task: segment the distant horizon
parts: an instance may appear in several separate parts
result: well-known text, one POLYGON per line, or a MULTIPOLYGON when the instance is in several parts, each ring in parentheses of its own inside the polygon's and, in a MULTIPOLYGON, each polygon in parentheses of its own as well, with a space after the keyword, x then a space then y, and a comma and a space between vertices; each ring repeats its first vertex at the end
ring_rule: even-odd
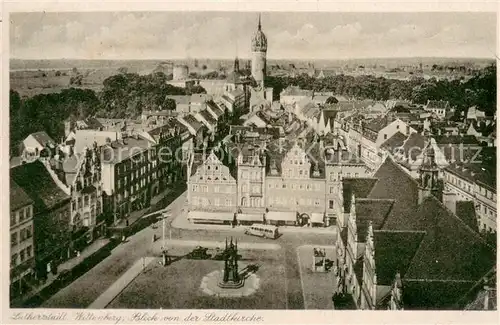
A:
MULTIPOLYGON (((419 59, 430 60, 434 59, 439 60, 447 59, 448 60, 480 60, 497 61, 497 57, 467 57, 455 56, 457 57, 449 56, 410 56, 406 57, 403 56, 399 57, 364 57, 342 58, 334 58, 330 59, 324 58, 318 59, 310 58, 312 59, 300 58, 281 58, 267 57, 267 60, 299 61, 341 61, 364 60, 417 60, 419 59)), ((44 58, 46 59, 32 58, 12 57, 8 60, 37 61, 52 61, 63 60, 86 61, 163 61, 174 60, 178 61, 195 60, 234 60, 236 57, 206 57, 162 58, 121 58, 117 59, 109 58, 44 58)), ((238 57, 239 60, 250 60, 250 57, 238 57)))
MULTIPOLYGON (((132 60, 164 58, 174 60, 184 60, 201 56, 215 60, 227 60, 235 57, 248 58, 251 54, 251 40, 257 29, 259 14, 254 12, 218 12, 185 11, 181 12, 51 12, 11 13, 10 18, 10 56, 25 60, 47 59, 88 60, 132 60)), ((434 57, 447 58, 496 58, 496 13, 474 12, 416 12, 396 13, 364 12, 261 12, 262 30, 267 38, 267 57, 271 60, 350 60, 434 57)))

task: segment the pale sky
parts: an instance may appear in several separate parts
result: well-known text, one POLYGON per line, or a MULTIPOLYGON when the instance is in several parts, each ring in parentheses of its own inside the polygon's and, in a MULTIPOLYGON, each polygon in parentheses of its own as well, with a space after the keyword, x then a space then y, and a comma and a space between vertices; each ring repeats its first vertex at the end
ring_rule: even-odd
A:
MULTIPOLYGON (((257 27, 258 13, 244 12, 83 12, 79 13, 11 13, 10 36, 10 58, 35 59, 180 59, 189 57, 196 58, 233 58, 237 55, 242 58, 250 57, 250 40, 257 27)), ((263 12, 262 17, 262 28, 268 39, 268 58, 283 59, 327 59, 413 57, 449 57, 494 58, 496 49, 496 13, 338 13, 295 12, 291 13, 263 12)))

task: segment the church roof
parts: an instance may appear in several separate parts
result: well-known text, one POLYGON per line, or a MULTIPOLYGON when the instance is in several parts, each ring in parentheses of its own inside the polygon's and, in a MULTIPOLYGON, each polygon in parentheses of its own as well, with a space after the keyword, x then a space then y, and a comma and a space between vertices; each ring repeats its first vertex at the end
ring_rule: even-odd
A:
POLYGON ((398 271, 403 277, 426 232, 419 231, 415 232, 407 231, 402 232, 396 231, 374 231, 373 233, 374 244, 375 248, 375 265, 377 277, 377 285, 392 285, 396 274, 398 271))

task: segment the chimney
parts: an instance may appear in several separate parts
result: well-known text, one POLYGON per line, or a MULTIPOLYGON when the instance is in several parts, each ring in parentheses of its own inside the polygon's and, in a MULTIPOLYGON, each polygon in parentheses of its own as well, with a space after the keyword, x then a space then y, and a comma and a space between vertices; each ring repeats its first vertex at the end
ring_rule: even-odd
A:
POLYGON ((443 203, 447 209, 448 209, 454 214, 456 214, 456 195, 454 192, 448 191, 443 191, 442 197, 443 199, 443 203))

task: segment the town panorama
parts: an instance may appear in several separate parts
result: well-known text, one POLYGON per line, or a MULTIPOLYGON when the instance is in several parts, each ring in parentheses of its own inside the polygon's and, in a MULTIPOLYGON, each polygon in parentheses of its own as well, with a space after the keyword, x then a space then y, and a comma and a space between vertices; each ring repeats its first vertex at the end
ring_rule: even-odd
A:
MULTIPOLYGON (((296 33, 280 30, 280 13, 248 13, 233 17, 230 13, 197 14, 193 27, 176 28, 169 36, 182 57, 166 54, 144 59, 158 33, 147 30, 161 20, 176 24, 187 23, 190 13, 175 13, 185 20, 137 13, 117 14, 106 20, 97 14, 48 14, 12 14, 10 81, 10 308, 148 309, 496 310, 496 62, 482 57, 453 58, 463 45, 465 53, 484 39, 454 43, 460 32, 440 43, 418 25, 416 13, 411 31, 402 26, 385 31, 383 19, 368 19, 335 27, 329 33, 320 31, 320 17, 304 13, 311 21, 296 33), (388 36, 400 59, 365 53, 364 59, 355 57, 358 40, 382 49, 388 36), (426 56, 402 43, 407 34, 439 50, 426 56), (70 40, 92 40, 90 32, 106 21, 99 31, 108 38, 98 39, 80 53, 70 40), (100 52, 86 59, 78 57, 103 42, 114 42, 111 59, 100 52), (228 23, 240 20, 244 37, 222 39, 228 23), (114 59, 135 45, 135 58, 114 59), (121 19, 138 30, 115 27, 113 19, 121 19), (371 37, 359 36, 371 29, 368 21, 379 21, 371 37), (183 42, 196 29, 205 37, 183 42), (455 52, 443 58, 435 57, 452 46, 455 52), (299 52, 310 51, 311 58, 294 59, 299 52), (46 50, 37 52, 28 57, 38 44, 46 50), (335 48, 348 57, 335 58, 335 48), (51 53, 61 53, 60 58, 42 56, 51 53), (195 52, 207 43, 206 52, 195 52), (226 52, 221 60, 216 51, 226 52)), ((488 21, 480 17, 473 24, 488 21)))

